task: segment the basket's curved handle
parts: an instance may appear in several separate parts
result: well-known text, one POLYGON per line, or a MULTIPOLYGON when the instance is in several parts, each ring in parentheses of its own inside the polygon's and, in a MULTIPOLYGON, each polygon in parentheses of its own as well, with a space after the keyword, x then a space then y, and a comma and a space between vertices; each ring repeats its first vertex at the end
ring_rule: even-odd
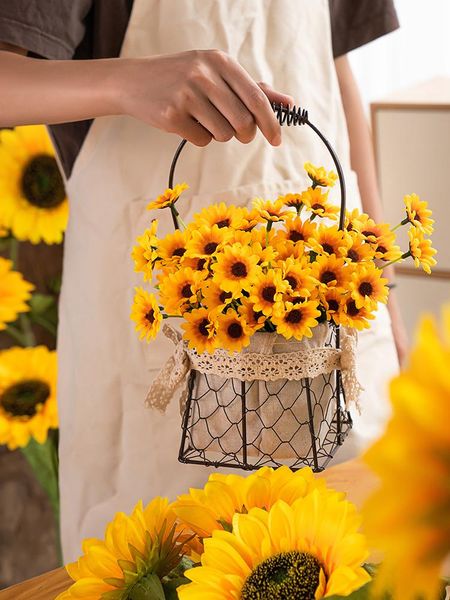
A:
MULTIPOLYGON (((309 121, 307 110, 295 107, 287 107, 273 103, 272 107, 280 124, 288 126, 294 125, 307 125, 315 132, 325 145, 333 160, 338 175, 340 188, 340 209, 339 228, 343 230, 345 217, 346 201, 346 189, 344 176, 342 168, 338 158, 332 146, 318 128, 309 121)), ((184 138, 179 145, 174 155, 171 165, 169 175, 168 187, 173 188, 175 169, 180 155, 187 142, 184 138)), ((174 225, 177 226, 174 216, 174 225)))

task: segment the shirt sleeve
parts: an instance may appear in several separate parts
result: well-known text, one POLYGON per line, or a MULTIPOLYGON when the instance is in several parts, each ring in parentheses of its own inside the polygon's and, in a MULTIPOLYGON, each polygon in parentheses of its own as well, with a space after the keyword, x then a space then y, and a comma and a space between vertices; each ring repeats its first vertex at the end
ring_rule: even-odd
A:
POLYGON ((333 49, 333 53, 335 58, 345 54, 378 38, 393 31, 399 27, 398 19, 393 0, 329 0, 333 49))
POLYGON ((8 43, 25 49, 35 55, 50 59, 68 59, 72 58, 85 33, 85 26, 84 21, 90 10, 94 0, 16 0, 8 2, 0 2, 0 42, 8 43))

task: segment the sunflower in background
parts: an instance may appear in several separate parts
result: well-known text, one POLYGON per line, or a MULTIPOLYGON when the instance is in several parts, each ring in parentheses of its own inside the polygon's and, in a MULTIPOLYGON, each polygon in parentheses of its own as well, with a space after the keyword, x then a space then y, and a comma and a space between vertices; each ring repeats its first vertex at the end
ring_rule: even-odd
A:
POLYGON ((391 384, 391 396, 393 415, 382 438, 370 448, 365 457, 366 462, 380 476, 381 486, 368 501, 365 507, 366 528, 374 544, 384 552, 384 559, 376 582, 379 590, 387 588, 396 600, 437 600, 442 587, 439 578, 444 559, 450 551, 450 427, 450 306, 444 311, 443 328, 438 327, 431 317, 425 317, 419 327, 417 342, 407 367, 391 384))
POLYGON ((55 153, 45 127, 41 125, 17 127, 13 130, 0 130, 0 197, 1 201, 0 226, 11 231, 12 235, 20 241, 29 241, 36 244, 42 241, 48 244, 61 243, 67 223, 69 209, 63 180, 55 158, 55 153))
POLYGON ((56 394, 56 376, 57 372, 56 353, 43 346, 31 348, 11 348, 0 353, 0 444, 6 444, 10 450, 26 447, 32 437, 41 445, 46 441, 50 429, 56 429, 58 425, 56 394))
POLYGON ((28 311, 29 307, 26 303, 31 297, 31 293, 34 288, 34 286, 23 278, 21 273, 12 270, 12 261, 0 257, 0 330, 6 329, 6 323, 15 321, 19 313, 28 311))

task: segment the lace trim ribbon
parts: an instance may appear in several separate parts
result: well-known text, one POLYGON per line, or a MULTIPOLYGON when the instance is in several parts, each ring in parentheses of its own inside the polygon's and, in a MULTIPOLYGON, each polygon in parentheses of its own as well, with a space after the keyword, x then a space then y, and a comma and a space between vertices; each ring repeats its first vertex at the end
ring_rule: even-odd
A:
POLYGON ((146 405, 164 413, 178 387, 184 382, 179 408, 183 412, 187 395, 188 372, 193 369, 205 374, 212 374, 227 378, 234 378, 244 381, 264 380, 273 381, 280 379, 297 380, 316 377, 340 369, 347 407, 352 404, 359 410, 359 397, 363 389, 358 381, 356 373, 356 358, 357 332, 353 329, 340 328, 340 349, 324 346, 328 329, 327 325, 318 326, 313 339, 289 342, 275 333, 260 333, 253 336, 251 345, 242 352, 230 355, 226 350, 217 350, 211 355, 207 353, 200 354, 188 348, 180 333, 165 323, 162 331, 175 345, 174 352, 152 383, 146 398, 146 405))

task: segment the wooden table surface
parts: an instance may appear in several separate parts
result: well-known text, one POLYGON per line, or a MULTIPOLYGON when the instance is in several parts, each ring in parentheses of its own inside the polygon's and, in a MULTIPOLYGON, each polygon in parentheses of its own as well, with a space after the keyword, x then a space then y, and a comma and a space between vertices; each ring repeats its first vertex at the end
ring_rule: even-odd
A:
MULTIPOLYGON (((329 486, 339 491, 347 491, 348 498, 359 507, 367 496, 376 486, 376 478, 363 464, 354 460, 326 469, 320 476, 325 477, 329 486)), ((64 569, 58 569, 9 588, 0 592, 0 600, 54 600, 59 593, 67 589, 70 585, 71 581, 64 569)))

